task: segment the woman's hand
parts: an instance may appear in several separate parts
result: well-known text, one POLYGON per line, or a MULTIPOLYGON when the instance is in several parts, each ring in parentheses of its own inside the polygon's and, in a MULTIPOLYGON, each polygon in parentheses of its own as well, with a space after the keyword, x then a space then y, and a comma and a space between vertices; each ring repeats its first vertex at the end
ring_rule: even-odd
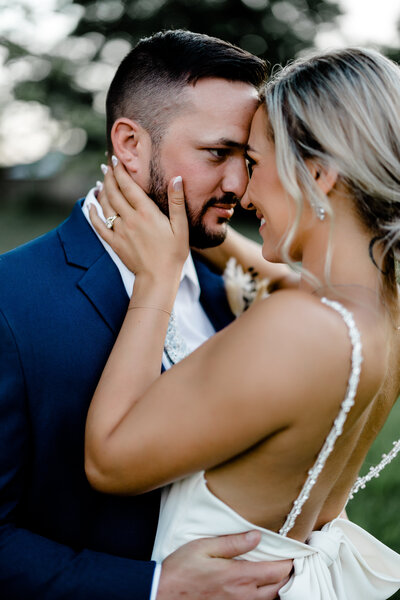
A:
POLYGON ((182 181, 182 177, 175 177, 168 186, 169 218, 163 214, 158 207, 134 181, 122 164, 113 157, 114 169, 110 165, 105 176, 103 189, 98 198, 106 219, 117 214, 110 228, 100 219, 94 206, 90 207, 90 217, 95 230, 111 247, 131 271, 136 275, 149 274, 154 278, 167 278, 180 272, 189 252, 188 237, 188 227, 182 181))

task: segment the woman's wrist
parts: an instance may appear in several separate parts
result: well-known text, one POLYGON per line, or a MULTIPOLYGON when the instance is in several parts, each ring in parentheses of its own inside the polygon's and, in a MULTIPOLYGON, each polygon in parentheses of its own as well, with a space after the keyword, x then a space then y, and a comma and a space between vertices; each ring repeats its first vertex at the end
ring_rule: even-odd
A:
POLYGON ((132 296, 129 304, 129 308, 139 307, 155 307, 171 313, 179 286, 181 275, 180 271, 173 274, 157 274, 141 273, 136 276, 132 296))
POLYGON ((171 317, 172 311, 169 311, 163 308, 156 306, 146 305, 148 306, 129 305, 127 310, 135 310, 133 309, 140 310, 149 310, 158 311, 165 314, 169 317, 171 317))

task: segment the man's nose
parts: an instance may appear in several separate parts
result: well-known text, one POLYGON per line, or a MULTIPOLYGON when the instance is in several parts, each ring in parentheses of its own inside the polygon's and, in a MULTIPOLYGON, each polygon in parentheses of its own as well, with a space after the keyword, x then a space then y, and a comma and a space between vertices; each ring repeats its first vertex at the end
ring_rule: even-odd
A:
POLYGON ((248 181, 248 175, 246 165, 244 160, 239 160, 233 161, 226 165, 221 187, 224 193, 231 193, 240 199, 245 193, 248 181))

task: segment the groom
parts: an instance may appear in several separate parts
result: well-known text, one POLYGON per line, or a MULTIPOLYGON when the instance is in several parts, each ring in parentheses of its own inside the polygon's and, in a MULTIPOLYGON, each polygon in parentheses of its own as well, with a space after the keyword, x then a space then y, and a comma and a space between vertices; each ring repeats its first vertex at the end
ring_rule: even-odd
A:
MULTIPOLYGON (((0 258, 0 597, 9 600, 174 600, 178 598, 232 600, 275 597, 290 568, 289 562, 272 564, 226 560, 252 549, 258 540, 244 534, 196 541, 175 552, 160 566, 150 561, 159 510, 159 491, 132 498, 102 495, 91 489, 85 477, 83 459, 84 428, 88 406, 122 322, 134 278, 97 237, 87 217, 87 203, 96 201, 93 189, 85 200, 77 203, 69 219, 52 232, 0 258)), ((258 102, 257 91, 265 76, 264 62, 220 40, 184 31, 163 32, 139 43, 120 66, 110 88, 107 102, 108 144, 134 178, 163 209, 166 201, 166 182, 177 173, 184 177, 193 246, 206 247, 220 243, 236 202, 245 192, 247 178, 243 155, 251 119, 258 102)), ((193 349, 232 318, 220 278, 190 257, 181 283, 177 320, 189 349, 193 349)), ((169 367, 168 357, 164 357, 164 369, 169 367)))

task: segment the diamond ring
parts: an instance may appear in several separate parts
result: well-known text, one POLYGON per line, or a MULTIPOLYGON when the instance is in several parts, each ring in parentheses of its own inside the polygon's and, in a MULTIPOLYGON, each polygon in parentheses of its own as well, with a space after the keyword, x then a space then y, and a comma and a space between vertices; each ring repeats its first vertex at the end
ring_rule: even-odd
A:
POLYGON ((115 221, 119 215, 117 214, 114 215, 109 217, 105 220, 105 224, 108 229, 113 229, 113 226, 115 221))

